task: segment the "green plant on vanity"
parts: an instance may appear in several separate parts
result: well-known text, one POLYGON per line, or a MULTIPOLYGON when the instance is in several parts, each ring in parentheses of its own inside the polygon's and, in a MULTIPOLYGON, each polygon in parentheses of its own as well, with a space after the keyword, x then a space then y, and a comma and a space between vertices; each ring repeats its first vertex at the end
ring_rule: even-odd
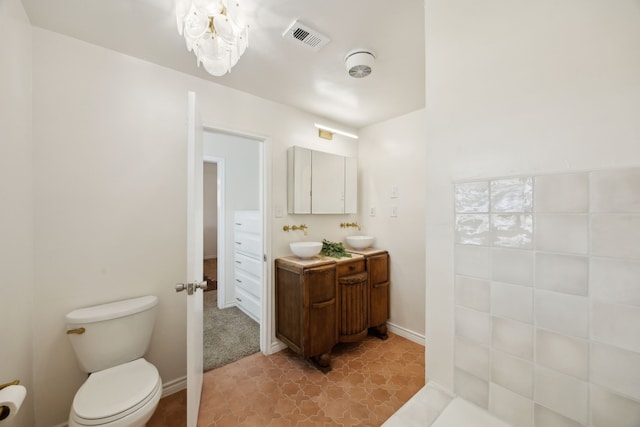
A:
POLYGON ((331 242, 323 238, 323 245, 320 254, 323 255, 336 258, 340 258, 345 257, 350 258, 353 256, 347 252, 342 243, 338 242, 331 242))

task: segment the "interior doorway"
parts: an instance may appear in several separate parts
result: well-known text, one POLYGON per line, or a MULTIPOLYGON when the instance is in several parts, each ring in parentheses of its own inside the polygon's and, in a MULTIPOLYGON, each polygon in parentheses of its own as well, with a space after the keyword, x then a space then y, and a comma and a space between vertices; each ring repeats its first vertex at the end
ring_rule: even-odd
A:
MULTIPOLYGON (((226 314, 217 318, 216 335, 220 335, 221 328, 240 328, 229 335, 234 339, 245 334, 247 315, 257 324, 256 348, 253 352, 260 350, 267 354, 267 330, 264 326, 263 305, 267 297, 268 277, 265 210, 266 170, 264 162, 266 140, 216 129, 205 128, 203 139, 204 180, 203 211, 204 240, 203 245, 203 268, 207 282, 215 288, 205 293, 205 315, 207 308, 207 299, 211 300, 211 293, 215 292, 217 308, 226 314), (255 239, 243 242, 238 224, 245 222, 237 220, 238 215, 256 217, 255 239), (239 271, 238 266, 250 261, 251 268, 239 271), (256 286, 246 287, 247 278, 252 279, 256 286), (226 316, 234 310, 242 315, 226 316), (222 318, 230 324, 221 326, 222 318), (250 246, 255 248, 253 252, 247 250, 250 246)), ((237 347, 252 338, 239 340, 233 347, 237 347)), ((205 318, 205 331, 208 324, 205 318)))

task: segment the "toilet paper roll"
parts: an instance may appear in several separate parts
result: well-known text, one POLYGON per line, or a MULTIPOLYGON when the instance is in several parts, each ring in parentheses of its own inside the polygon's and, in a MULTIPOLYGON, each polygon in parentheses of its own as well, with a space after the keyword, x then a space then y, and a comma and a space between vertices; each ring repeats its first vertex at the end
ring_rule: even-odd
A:
POLYGON ((0 390, 0 424, 13 418, 18 412, 26 396, 26 388, 21 385, 12 385, 0 390))

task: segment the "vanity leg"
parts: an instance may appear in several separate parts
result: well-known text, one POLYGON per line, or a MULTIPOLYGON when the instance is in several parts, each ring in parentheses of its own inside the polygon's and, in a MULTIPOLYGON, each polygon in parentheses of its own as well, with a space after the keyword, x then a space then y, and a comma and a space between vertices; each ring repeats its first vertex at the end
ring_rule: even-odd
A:
POLYGON ((329 353, 323 353, 323 354, 316 356, 311 357, 311 359, 323 373, 325 373, 331 370, 331 357, 329 353))
POLYGON ((370 328, 369 330, 371 334, 383 340, 385 340, 388 338, 387 327, 386 323, 383 324, 375 327, 370 328))

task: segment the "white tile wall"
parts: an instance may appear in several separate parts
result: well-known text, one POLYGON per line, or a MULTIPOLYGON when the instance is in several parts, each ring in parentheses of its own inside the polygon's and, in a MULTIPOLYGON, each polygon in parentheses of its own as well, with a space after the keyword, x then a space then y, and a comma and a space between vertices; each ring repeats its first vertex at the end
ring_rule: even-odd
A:
POLYGON ((591 349, 591 381, 596 384, 603 386, 613 391, 640 401, 640 353, 630 351, 611 346, 604 344, 593 342, 591 349))
POLYGON ((591 172, 591 212, 612 212, 619 213, 640 212, 640 169, 630 169, 626 170, 604 171, 591 172))
POLYGON ((455 319, 456 335, 463 337, 480 344, 489 346, 490 340, 490 318, 488 314, 469 309, 457 305, 456 310, 455 319))
POLYGON ((508 318, 527 323, 532 323, 533 317, 533 289, 528 287, 491 282, 491 313, 495 316, 508 318))
POLYGON ((503 249, 493 248, 491 251, 491 279, 498 282, 527 286, 533 286, 534 261, 533 252, 528 250, 503 249))
POLYGON ((496 180, 491 181, 490 185, 491 197, 491 212, 532 212, 533 188, 533 181, 531 177, 523 177, 521 178, 512 178, 496 180))
POLYGON ((484 409, 488 409, 489 393, 489 384, 488 382, 459 369, 455 369, 454 378, 454 390, 457 395, 471 402, 484 409))
POLYGON ((493 349, 499 350, 526 360, 533 360, 533 329, 532 325, 507 319, 492 317, 492 326, 491 345, 493 349))
POLYGON ((475 182, 456 184, 455 189, 455 204, 456 212, 460 213, 479 212, 489 212, 489 183, 485 181, 481 182, 475 182))
POLYGON ((458 214, 456 217, 456 243, 465 244, 484 245, 488 245, 490 236, 489 231, 489 214, 458 214))
POLYGON ((529 398, 533 398, 533 363, 514 357, 496 350, 491 352, 491 381, 525 397, 529 398))
POLYGON ((622 348, 638 352, 640 352, 640 307, 635 307, 593 302, 591 311, 592 319, 592 335, 593 339, 622 348))
POLYGON ((640 427, 640 168, 633 169, 518 177, 457 184, 455 189, 456 231, 455 391, 515 426, 558 427, 640 427))
POLYGON ((473 342, 460 337, 456 337, 455 342, 455 366, 460 369, 477 377, 487 381, 489 380, 489 348, 484 346, 479 345, 473 342))
POLYGON ((596 300, 611 303, 625 304, 640 307, 640 262, 631 260, 592 257, 590 261, 590 296, 596 300))
POLYGON ((533 400, 524 398, 518 394, 493 383, 490 386, 490 411, 509 423, 514 427, 531 427, 533 424, 533 400))
POLYGON ((545 330, 536 329, 536 362, 544 366, 575 377, 582 380, 588 380, 589 362, 589 344, 587 340, 570 337, 545 330))
POLYGON ((559 174, 555 175, 539 176, 535 178, 535 195, 534 200, 536 212, 557 213, 587 213, 589 206, 589 177, 587 173, 578 173, 576 174, 559 174))
POLYGON ((534 423, 535 427, 581 427, 581 424, 575 421, 561 415, 556 412, 535 403, 534 412, 534 423))
POLYGON ((533 216, 530 214, 491 214, 491 241, 494 246, 530 249, 532 246, 533 222, 533 216))
POLYGON ((588 247, 588 216, 579 214, 536 214, 535 238, 536 244, 536 249, 544 251, 559 252, 581 254, 586 254, 588 247))
POLYGON ((535 401, 585 426, 588 419, 588 383, 560 373, 540 367, 536 367, 535 376, 536 387, 535 390, 535 401))
POLYGON ((490 281, 464 276, 456 276, 455 287, 456 285, 456 303, 465 307, 485 312, 489 312, 490 308, 490 281))
POLYGON ((588 258, 583 256, 564 255, 543 253, 536 253, 536 270, 535 285, 537 289, 545 289, 568 294, 588 296, 588 258))
POLYGON ((456 251, 455 270, 456 274, 488 279, 490 270, 490 253, 490 249, 486 247, 481 247, 469 245, 456 245, 456 251))
POLYGON ((591 232, 591 250, 593 255, 602 256, 628 258, 640 258, 640 215, 630 215, 616 214, 614 215, 602 214, 592 215, 591 232))
POLYGON ((584 297, 563 294, 541 290, 536 290, 535 301, 535 319, 538 326, 558 332, 578 337, 588 338, 588 311, 589 305, 588 298, 584 297))
POLYGON ((611 392, 592 384, 591 389, 591 424, 595 427, 612 427, 635 426, 640 426, 640 403, 611 392))

